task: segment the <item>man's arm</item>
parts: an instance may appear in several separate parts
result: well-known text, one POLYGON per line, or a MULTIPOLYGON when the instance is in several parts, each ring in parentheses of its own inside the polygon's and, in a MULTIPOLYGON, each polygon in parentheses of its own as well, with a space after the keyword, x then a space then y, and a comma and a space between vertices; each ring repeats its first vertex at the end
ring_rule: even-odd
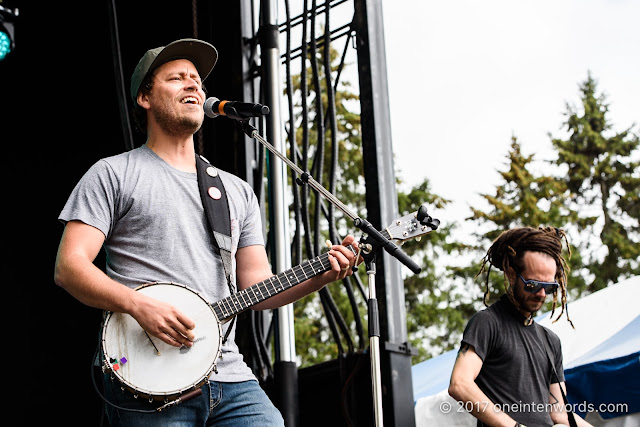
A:
MULTIPOLYGON (((566 386, 564 382, 559 383, 554 383, 550 385, 550 404, 552 405, 552 409, 550 415, 554 423, 557 424, 569 425, 568 413, 566 411, 564 400, 563 400, 560 388, 566 393, 566 386)), ((592 427, 592 425, 585 421, 578 415, 574 413, 573 415, 576 421, 577 427, 592 427)))
POLYGON ((81 302, 87 305, 105 310, 130 314, 150 334, 173 346, 179 347, 183 345, 191 346, 195 336, 191 330, 195 327, 193 321, 169 304, 151 298, 111 279, 93 263, 100 250, 105 239, 104 234, 98 229, 79 221, 69 221, 65 227, 58 250, 55 267, 54 281, 81 302))
POLYGON ((486 424, 492 426, 496 426, 513 427, 517 422, 508 415, 496 409, 495 405, 477 385, 475 381, 482 367, 483 363, 482 359, 476 354, 474 347, 463 342, 461 348, 458 353, 451 376, 450 385, 448 391, 451 397, 464 404, 465 409, 469 410, 472 415, 486 424))
MULTIPOLYGON (((343 240, 342 245, 333 245, 329 252, 329 259, 331 266, 331 270, 309 279, 252 307, 253 310, 260 310, 277 308, 296 301, 309 294, 319 290, 327 284, 353 274, 351 268, 355 262, 355 254, 345 246, 352 244, 357 247, 353 236, 349 235, 343 240)), ((259 245, 239 248, 236 254, 236 274, 238 290, 243 290, 257 283, 267 279, 273 275, 264 247, 259 245)))

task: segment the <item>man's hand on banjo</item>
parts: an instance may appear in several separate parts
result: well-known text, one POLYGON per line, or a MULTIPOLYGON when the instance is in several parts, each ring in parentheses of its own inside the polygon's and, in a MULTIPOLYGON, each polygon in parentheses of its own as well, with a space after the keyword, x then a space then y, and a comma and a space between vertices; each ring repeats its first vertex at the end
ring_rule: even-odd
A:
POLYGON ((191 347, 196 337, 193 331, 195 324, 192 320, 177 309, 173 305, 158 300, 148 296, 140 292, 135 293, 134 309, 130 313, 147 333, 174 347, 191 347))

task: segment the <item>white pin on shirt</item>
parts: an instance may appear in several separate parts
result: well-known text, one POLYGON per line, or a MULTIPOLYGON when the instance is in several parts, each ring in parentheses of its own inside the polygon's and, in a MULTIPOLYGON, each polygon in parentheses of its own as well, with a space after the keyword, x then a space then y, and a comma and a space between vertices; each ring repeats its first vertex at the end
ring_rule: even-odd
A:
POLYGON ((208 192, 209 196, 215 200, 217 200, 221 198, 221 192, 218 188, 214 187, 210 187, 208 190, 208 192))
POLYGON ((208 167, 206 170, 206 173, 212 177, 216 177, 218 174, 218 172, 216 168, 212 167, 208 167))

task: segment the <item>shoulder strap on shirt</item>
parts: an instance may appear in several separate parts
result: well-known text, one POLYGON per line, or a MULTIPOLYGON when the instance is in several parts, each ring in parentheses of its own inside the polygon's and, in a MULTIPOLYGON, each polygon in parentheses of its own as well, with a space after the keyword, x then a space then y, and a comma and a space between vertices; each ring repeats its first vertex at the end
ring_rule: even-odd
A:
MULTIPOLYGON (((213 242, 216 250, 221 257, 226 278, 231 294, 236 292, 233 277, 231 253, 232 253, 232 246, 230 213, 228 204, 227 195, 222 181, 216 168, 211 165, 205 157, 196 154, 196 166, 199 190, 202 202, 213 237, 213 242)), ((226 342, 233 325, 231 322, 222 342, 226 342)))
POLYGON ((550 347, 549 337, 547 332, 542 325, 536 324, 535 329, 540 339, 543 343, 544 348, 551 366, 552 372, 555 378, 558 383, 565 406, 565 409, 567 413, 570 427, 577 427, 574 415, 565 393, 563 389, 555 367, 555 363, 552 356, 551 345, 550 347), (544 332, 545 338, 544 336, 544 340, 541 335, 540 330, 544 332))
MULTIPOLYGON (((223 264, 225 271, 225 275, 230 286, 232 287, 231 256, 231 246, 232 242, 231 235, 230 216, 226 192, 217 170, 202 156, 196 154, 196 159, 198 183, 202 202, 213 236, 213 242, 217 251, 223 259, 223 264)), ((232 289, 232 294, 235 290, 236 289, 232 289)))

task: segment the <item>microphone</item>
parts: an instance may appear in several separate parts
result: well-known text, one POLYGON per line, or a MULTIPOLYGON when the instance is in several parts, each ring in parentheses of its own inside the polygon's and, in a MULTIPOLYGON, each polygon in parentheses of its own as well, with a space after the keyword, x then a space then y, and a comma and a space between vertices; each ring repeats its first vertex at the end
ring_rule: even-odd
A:
POLYGON ((269 114, 270 110, 269 107, 259 104, 238 102, 236 101, 221 101, 215 97, 209 97, 204 104, 204 111, 207 116, 211 118, 214 118, 220 115, 239 120, 247 119, 253 117, 258 117, 269 114))

